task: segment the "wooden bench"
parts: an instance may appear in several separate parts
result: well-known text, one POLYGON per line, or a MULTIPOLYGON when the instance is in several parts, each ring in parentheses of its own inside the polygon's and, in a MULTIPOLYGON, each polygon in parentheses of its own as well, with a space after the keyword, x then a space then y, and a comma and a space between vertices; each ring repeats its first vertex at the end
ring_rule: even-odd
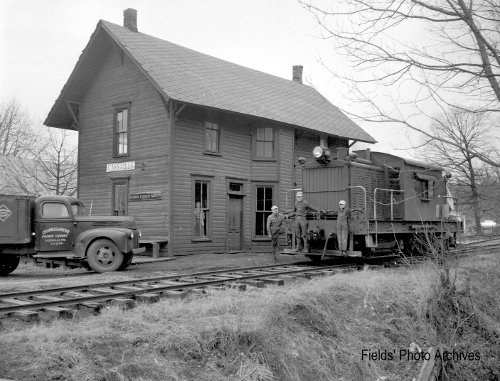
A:
POLYGON ((163 245, 168 244, 168 237, 144 237, 139 240, 139 244, 142 246, 151 245, 152 247, 152 257, 155 258, 159 258, 160 256, 160 246, 163 245))

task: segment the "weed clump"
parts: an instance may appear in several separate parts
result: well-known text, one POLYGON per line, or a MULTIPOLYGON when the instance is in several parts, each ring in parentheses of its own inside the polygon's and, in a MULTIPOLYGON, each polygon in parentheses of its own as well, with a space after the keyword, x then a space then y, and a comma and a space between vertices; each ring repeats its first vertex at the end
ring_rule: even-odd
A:
POLYGON ((489 289, 492 285, 485 285, 484 279, 472 277, 470 272, 458 267, 452 269, 444 265, 437 268, 435 279, 431 287, 431 296, 428 301, 426 317, 435 330, 437 341, 442 347, 442 352, 448 354, 444 358, 441 375, 442 379, 459 380, 498 380, 500 376, 500 366, 498 361, 500 357, 500 298, 498 292, 500 285, 498 281, 500 274, 498 263, 479 272, 485 277, 498 286, 494 289, 489 289))

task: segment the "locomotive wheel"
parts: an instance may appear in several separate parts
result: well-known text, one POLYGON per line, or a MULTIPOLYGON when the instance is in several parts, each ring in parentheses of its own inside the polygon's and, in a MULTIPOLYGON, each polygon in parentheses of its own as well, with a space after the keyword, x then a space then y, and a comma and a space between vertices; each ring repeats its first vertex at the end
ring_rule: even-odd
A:
POLYGON ((19 256, 9 255, 1 255, 0 253, 0 276, 5 276, 9 274, 15 270, 18 266, 20 261, 20 257, 19 256))
POLYGON ((111 241, 107 239, 98 239, 89 246, 87 253, 87 261, 90 267, 95 271, 99 273, 114 271, 118 270, 123 264, 125 259, 123 254, 119 248, 111 241))
POLYGON ((133 257, 133 253, 127 253, 129 254, 124 254, 124 259, 123 263, 118 270, 120 271, 124 270, 132 263, 133 257))

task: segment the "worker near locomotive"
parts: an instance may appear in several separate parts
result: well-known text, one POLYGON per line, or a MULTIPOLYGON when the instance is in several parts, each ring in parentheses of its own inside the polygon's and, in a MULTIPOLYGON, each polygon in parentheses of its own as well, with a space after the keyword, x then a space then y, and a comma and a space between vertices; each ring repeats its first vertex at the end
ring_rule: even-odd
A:
MULTIPOLYGON (((461 223, 451 215, 452 201, 447 185, 449 175, 443 175, 443 168, 418 161, 404 158, 385 153, 362 150, 349 153, 346 149, 338 149, 333 157, 328 147, 318 146, 313 149, 314 160, 308 161, 303 157, 299 159, 302 169, 302 189, 296 192, 298 202, 305 196, 316 206, 303 215, 309 224, 304 224, 302 215, 295 211, 296 238, 300 237, 304 234, 304 255, 316 262, 327 256, 345 255, 363 257, 400 254, 409 255, 422 254, 429 243, 437 243, 442 247, 455 243, 457 233, 461 228, 461 223), (298 229, 304 225, 308 228, 305 234, 298 229)), ((294 247, 284 250, 282 254, 294 254, 298 251, 294 247)))
POLYGON ((278 206, 273 205, 271 209, 272 214, 267 217, 266 226, 269 238, 271 238, 272 246, 271 244, 272 253, 276 262, 278 261, 279 239, 281 233, 282 235, 285 231, 283 224, 285 218, 283 214, 279 212, 278 206))
POLYGON ((297 247, 297 252, 301 252, 303 251, 307 253, 309 250, 308 240, 309 240, 308 228, 307 213, 312 212, 320 213, 321 211, 306 200, 304 200, 304 195, 302 191, 298 191, 296 195, 296 200, 295 205, 293 210, 287 212, 287 217, 295 217, 295 229, 294 229, 297 247))

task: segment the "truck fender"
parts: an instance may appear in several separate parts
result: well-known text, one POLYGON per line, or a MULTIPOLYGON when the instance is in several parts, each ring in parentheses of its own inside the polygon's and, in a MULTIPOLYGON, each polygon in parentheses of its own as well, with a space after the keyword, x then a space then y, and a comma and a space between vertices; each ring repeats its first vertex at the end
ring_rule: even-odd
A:
POLYGON ((128 252, 127 244, 129 231, 128 229, 114 229, 100 228, 85 231, 79 234, 75 241, 74 253, 79 257, 85 257, 87 248, 91 243, 97 239, 108 239, 115 243, 118 248, 124 253, 128 252))

